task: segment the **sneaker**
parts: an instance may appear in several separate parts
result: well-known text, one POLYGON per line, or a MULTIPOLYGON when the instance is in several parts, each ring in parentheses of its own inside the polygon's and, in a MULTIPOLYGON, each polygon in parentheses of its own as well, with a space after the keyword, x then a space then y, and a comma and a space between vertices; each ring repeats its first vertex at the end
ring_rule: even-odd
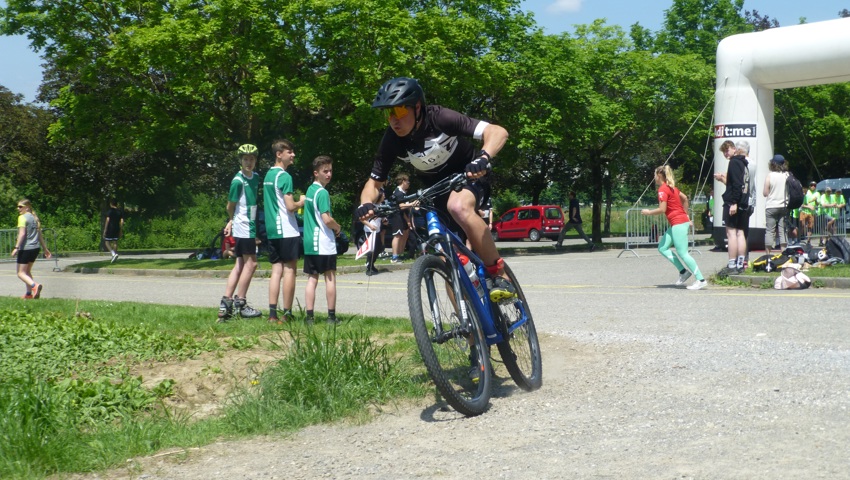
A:
POLYGON ((371 276, 375 275, 379 273, 377 269, 373 268, 367 268, 365 272, 365 273, 367 276, 371 276))
POLYGON ((398 257, 394 257, 391 259, 391 263, 394 264, 399 264, 404 262, 398 257))
POLYGON ((480 375, 481 367, 477 355, 474 353, 470 353, 469 358, 470 363, 470 367, 468 372, 468 376, 470 380, 476 383, 480 380, 480 375))
POLYGON ((311 326, 313 326, 314 322, 314 317, 312 316, 307 316, 306 315, 305 320, 306 325, 311 326))
POLYGON ((681 286, 685 285, 686 281, 692 276, 691 272, 686 270, 684 273, 680 273, 678 277, 678 279, 675 284, 677 286, 681 286))
POLYGON ((258 310, 248 305, 247 304, 247 300, 244 298, 240 298, 235 295, 233 300, 234 306, 240 317, 245 318, 254 318, 262 316, 262 313, 258 310))
POLYGON ((225 322, 232 317, 233 309, 233 300, 226 297, 222 297, 220 304, 218 315, 218 322, 221 323, 225 322))
POLYGON ((690 285, 686 287, 689 290, 700 290, 704 288, 708 285, 707 281, 704 279, 702 280, 696 280, 690 285))
POLYGON ((24 299, 33 299, 33 297, 31 293, 27 293, 20 298, 24 299))
POLYGON ((119 255, 117 253, 113 253, 115 254, 112 254, 111 263, 113 263, 117 260, 119 255))
POLYGON ((33 286, 32 291, 32 296, 35 300, 36 299, 40 298, 40 295, 43 288, 42 284, 37 283, 33 286))
POLYGON ((273 324, 283 324, 283 322, 279 317, 270 315, 268 318, 268 323, 273 324))
POLYGON ((513 286, 510 281, 500 276, 493 278, 487 278, 486 282, 488 287, 490 300, 495 303, 497 303, 503 300, 511 299, 516 297, 516 290, 513 286))
POLYGON ((739 271, 736 267, 728 267, 728 266, 723 268, 717 273, 718 278, 723 279, 727 278, 730 275, 736 275, 740 273, 740 269, 739 271))
POLYGON ((335 325, 340 323, 340 320, 338 319, 334 316, 329 316, 326 321, 329 324, 333 324, 335 325))

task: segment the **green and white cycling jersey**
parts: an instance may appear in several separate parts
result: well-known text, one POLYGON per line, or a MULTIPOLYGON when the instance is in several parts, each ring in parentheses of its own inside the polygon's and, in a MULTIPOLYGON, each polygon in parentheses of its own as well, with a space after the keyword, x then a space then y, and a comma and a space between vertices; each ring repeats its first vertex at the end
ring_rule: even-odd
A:
POLYGON ((304 231, 303 242, 305 255, 336 255, 335 233, 324 222, 322 218, 323 213, 331 214, 330 196, 327 190, 315 181, 308 189, 305 195, 304 216, 304 231))
POLYGON ((256 238, 256 223, 257 201, 259 182, 259 175, 253 172, 250 177, 246 177, 240 170, 233 178, 231 182, 228 198, 229 201, 236 203, 232 220, 231 235, 236 238, 256 238))
POLYGON ((281 167, 275 166, 268 171, 263 182, 263 188, 265 203, 264 213, 267 235, 268 239, 291 238, 300 236, 295 213, 287 210, 284 197, 293 193, 293 184, 291 175, 281 167))

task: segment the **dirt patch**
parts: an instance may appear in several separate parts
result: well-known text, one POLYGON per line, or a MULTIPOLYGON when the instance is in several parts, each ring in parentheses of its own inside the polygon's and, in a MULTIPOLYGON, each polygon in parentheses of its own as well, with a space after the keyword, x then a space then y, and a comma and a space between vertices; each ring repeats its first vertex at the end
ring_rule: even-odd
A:
POLYGON ((142 376, 144 387, 152 388, 161 382, 170 379, 174 381, 173 395, 165 399, 166 406, 177 412, 199 419, 218 414, 228 396, 235 388, 249 385, 267 365, 280 359, 284 355, 281 350, 256 347, 246 350, 229 350, 222 352, 206 352, 189 360, 166 362, 149 362, 132 368, 131 373, 135 376, 142 376))

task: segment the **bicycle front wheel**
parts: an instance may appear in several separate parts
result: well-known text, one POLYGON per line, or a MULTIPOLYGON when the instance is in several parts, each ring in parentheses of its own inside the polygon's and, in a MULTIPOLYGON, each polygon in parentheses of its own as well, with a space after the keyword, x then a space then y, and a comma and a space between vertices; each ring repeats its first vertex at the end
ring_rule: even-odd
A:
POLYGON ((429 375, 444 398, 454 409, 466 416, 474 416, 483 413, 489 406, 491 378, 491 367, 488 350, 477 316, 465 291, 459 300, 454 296, 449 266, 441 258, 431 255, 425 255, 416 260, 409 273, 408 288, 410 317, 417 345, 429 375), (464 322, 461 308, 465 308, 468 320, 464 322))
POLYGON ((530 308, 519 283, 509 266, 505 263, 505 270, 517 292, 517 298, 504 300, 495 305, 498 315, 498 321, 505 339, 497 345, 504 363, 511 377, 520 388, 527 391, 532 391, 538 389, 542 386, 542 358, 537 334, 530 308))

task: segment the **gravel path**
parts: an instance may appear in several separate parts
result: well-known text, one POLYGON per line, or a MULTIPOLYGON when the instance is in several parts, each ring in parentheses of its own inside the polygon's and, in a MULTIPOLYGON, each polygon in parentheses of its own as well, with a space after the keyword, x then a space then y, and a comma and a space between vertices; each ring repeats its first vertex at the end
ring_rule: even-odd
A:
MULTIPOLYGON (((287 438, 264 438, 216 444, 187 452, 164 452, 155 457, 129 460, 126 468, 77 478, 202 479, 490 478, 527 479, 571 478, 662 479, 703 478, 769 479, 784 478, 850 478, 850 330, 847 319, 850 290, 814 289, 799 292, 713 287, 697 293, 668 286, 677 274, 660 256, 616 259, 617 251, 519 257, 508 259, 524 286, 535 315, 544 354, 544 387, 532 394, 518 390, 507 377, 501 379, 488 413, 467 419, 426 399, 419 405, 390 406, 369 424, 313 426, 287 438)), ((342 310, 360 314, 361 309, 398 312, 405 308, 401 295, 378 295, 378 291, 402 292, 407 272, 394 272, 371 277, 347 275, 340 285, 342 310), (364 300, 367 280, 371 294, 364 300)), ((705 252, 696 259, 707 273, 723 265, 725 255, 705 252)))

